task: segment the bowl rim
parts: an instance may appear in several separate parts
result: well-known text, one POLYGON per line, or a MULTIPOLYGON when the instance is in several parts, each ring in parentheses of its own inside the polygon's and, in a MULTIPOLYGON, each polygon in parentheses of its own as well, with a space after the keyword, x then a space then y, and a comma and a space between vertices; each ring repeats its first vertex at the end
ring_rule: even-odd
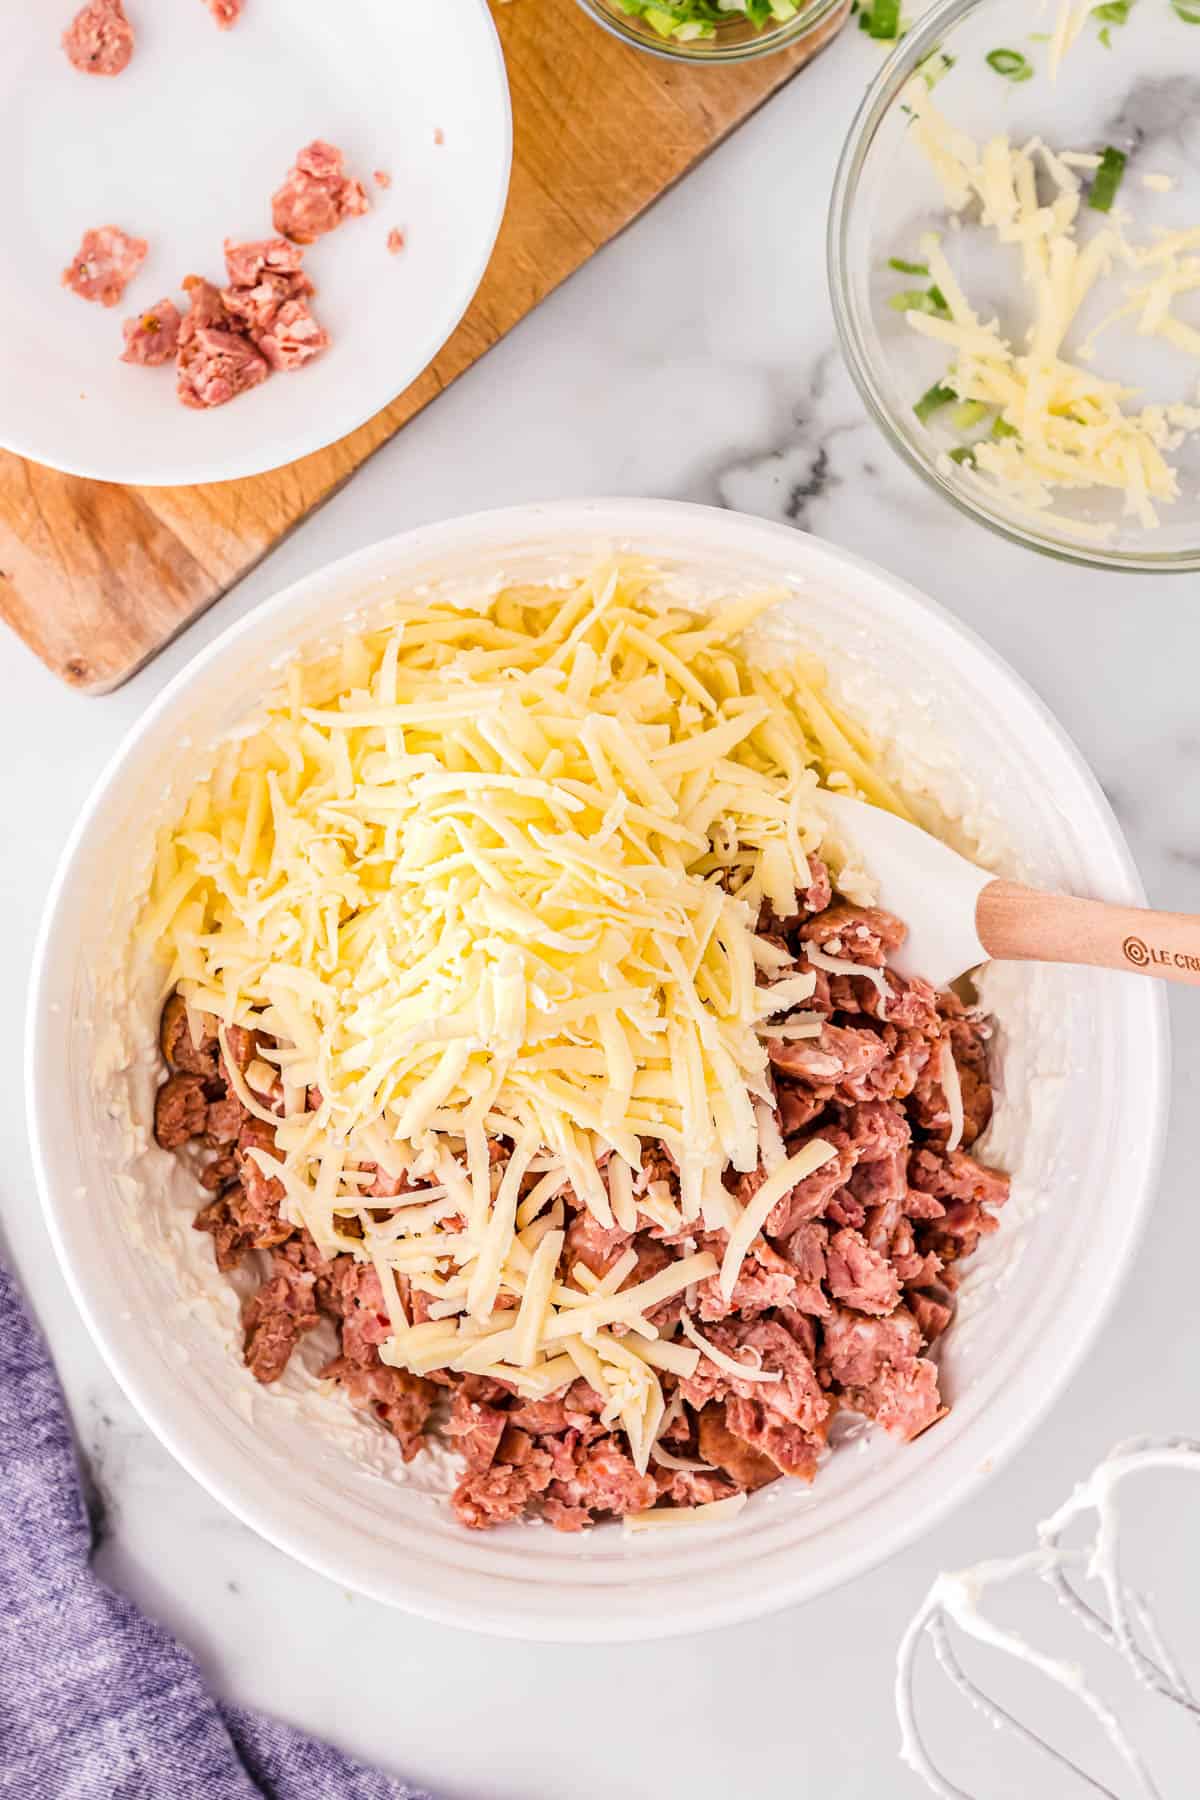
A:
POLYGON ((551 1591, 510 1608, 492 1594, 414 1592, 385 1568, 348 1568, 316 1528, 289 1512, 286 1498, 272 1493, 250 1497, 190 1439, 187 1418, 157 1394, 145 1361, 119 1348, 118 1308, 94 1294, 71 1240, 52 1171, 54 1028, 45 994, 54 964, 59 912, 96 819, 156 723, 257 629, 284 614, 313 587, 336 584, 349 603, 357 576, 374 574, 382 557, 414 561, 483 537, 490 553, 540 528, 580 553, 603 536, 661 531, 665 550, 673 529, 722 534, 734 554, 785 543, 810 578, 825 568, 866 585, 882 584, 894 601, 928 615, 954 649, 988 665, 1026 720, 1054 739, 1091 800, 1101 836, 1096 849, 1110 864, 1117 897, 1138 905, 1145 897, 1123 833, 1085 759, 1042 701, 997 653, 945 608, 862 557, 785 525, 682 502, 614 498, 518 505, 444 520, 394 535, 312 570, 230 624, 176 673, 124 735, 99 776, 66 841, 47 895, 31 962, 25 1030, 25 1093, 30 1145, 42 1214, 68 1289, 100 1354, 131 1404, 170 1453, 207 1492, 264 1539, 335 1582, 435 1622, 528 1641, 606 1643, 662 1638, 742 1622, 831 1590, 894 1555, 974 1494, 1026 1440, 1068 1385, 1109 1316, 1134 1257, 1155 1196, 1166 1136, 1169 1062, 1166 998, 1159 982, 1138 983, 1143 1078, 1136 1171, 1115 1224, 1115 1252, 1088 1292, 1058 1362, 1016 1406, 1009 1390, 988 1411, 986 1451, 958 1469, 928 1502, 862 1533, 852 1548, 763 1589, 691 1598, 673 1613, 638 1611, 635 1570, 628 1603, 592 1617, 555 1610, 551 1591))
POLYGON ((392 394, 365 407, 354 404, 339 412, 333 407, 311 437, 279 454, 272 450, 266 461, 250 447, 239 457, 200 455, 181 472, 178 468, 165 477, 155 463, 100 467, 85 459, 75 460, 67 446, 50 460, 43 445, 30 446, 20 433, 9 433, 0 416, 0 449, 71 477, 151 489, 221 483, 273 473, 330 448, 385 411, 421 377, 461 324, 488 271, 506 213, 511 185, 514 139, 511 93, 506 62, 492 10, 485 0, 474 0, 494 86, 492 100, 499 111, 499 176, 493 215, 480 238, 478 255, 465 273, 450 312, 426 330, 410 374, 392 394))
POLYGON ((1006 540, 1064 563, 1101 570, 1183 575, 1200 570, 1200 549, 1176 551, 1120 550, 1037 530, 1033 512, 1025 528, 980 498, 971 497, 940 468, 936 456, 923 457, 899 425, 877 382, 850 275, 849 238, 851 218, 861 178, 878 131, 918 66, 940 47, 943 35, 969 14, 988 4, 990 0, 935 0, 929 11, 923 14, 891 52, 869 86, 851 122, 834 177, 826 226, 826 271, 832 309, 842 353, 860 397, 891 448, 922 480, 966 517, 980 523, 1006 540))
POLYGON ((631 16, 627 19, 610 0, 575 0, 584 12, 612 37, 623 43, 663 60, 715 65, 748 61, 799 44, 839 9, 850 11, 852 0, 801 0, 801 11, 791 18, 761 30, 756 36, 735 41, 715 39, 676 40, 659 38, 652 32, 648 35, 636 29, 631 16))

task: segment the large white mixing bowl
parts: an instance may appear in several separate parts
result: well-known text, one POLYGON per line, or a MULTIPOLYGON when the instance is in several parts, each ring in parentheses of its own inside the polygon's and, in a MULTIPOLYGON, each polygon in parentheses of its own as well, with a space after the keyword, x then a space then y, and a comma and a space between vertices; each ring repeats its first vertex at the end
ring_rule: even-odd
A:
MULTIPOLYGON (((588 1641, 669 1635, 756 1615, 827 1589, 890 1554, 973 1491, 1034 1426, 1085 1356, 1128 1266, 1151 1201, 1165 1121, 1166 1014, 1158 985, 1131 975, 1022 969, 1005 978, 1002 1091, 992 1153, 1015 1171, 1014 1199, 1001 1230, 985 1247, 942 1363, 952 1414, 911 1446, 875 1434, 829 1461, 812 1490, 782 1482, 754 1497, 739 1519, 715 1528, 626 1539, 614 1526, 571 1537, 527 1525, 475 1536, 457 1525, 445 1503, 388 1476, 391 1442, 368 1426, 379 1453, 364 1460, 341 1427, 348 1411, 338 1396, 257 1394, 237 1362, 234 1317, 206 1239, 182 1229, 163 1234, 156 1212, 175 1206, 177 1228, 189 1215, 167 1192, 171 1159, 150 1146, 130 1181, 129 1082, 119 1073, 125 1022, 110 971, 129 939, 155 823, 197 772, 205 746, 254 707, 278 661, 390 587, 585 567, 599 548, 618 545, 656 557, 714 589, 782 586, 791 622, 816 642, 848 689, 875 693, 893 728, 947 796, 1008 834, 1016 862, 1035 881, 1127 903, 1142 899, 1127 848, 1094 779, 1048 712, 996 656, 921 595, 846 552, 792 530, 696 506, 622 500, 521 507, 426 527, 378 545, 302 581, 230 628, 164 690, 105 771, 68 845, 50 898, 33 971, 29 1044, 29 1113, 45 1213, 70 1287, 112 1371, 157 1435, 204 1486, 270 1541, 343 1584, 431 1618, 516 1637, 588 1641)), ((148 1002, 137 1023, 145 1039, 154 1020, 148 1002)))

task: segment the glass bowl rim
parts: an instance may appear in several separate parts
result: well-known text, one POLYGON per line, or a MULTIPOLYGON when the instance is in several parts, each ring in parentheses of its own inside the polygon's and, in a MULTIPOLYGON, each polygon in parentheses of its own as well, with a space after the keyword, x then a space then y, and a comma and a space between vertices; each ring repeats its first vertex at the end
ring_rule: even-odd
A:
POLYGON ((617 40, 663 60, 689 62, 695 65, 743 62, 782 49, 798 42, 841 8, 850 11, 851 0, 802 0, 799 12, 790 19, 765 28, 754 37, 724 44, 714 39, 689 40, 682 43, 672 39, 653 40, 637 31, 631 20, 628 24, 613 0, 576 0, 591 19, 617 40))
POLYGON ((875 378, 873 362, 855 303, 849 268, 849 228, 860 181, 880 128, 919 64, 940 47, 946 32, 991 0, 937 0, 894 48, 868 88, 851 123, 834 178, 827 221, 826 244, 827 275, 834 320, 844 360, 866 408, 892 448, 911 469, 966 517, 978 521, 1001 537, 1059 561, 1102 570, 1153 573, 1194 573, 1200 570, 1200 548, 1154 552, 1148 549, 1124 550, 1039 531, 1033 521, 1026 527, 960 490, 938 469, 934 456, 924 457, 899 425, 875 378))

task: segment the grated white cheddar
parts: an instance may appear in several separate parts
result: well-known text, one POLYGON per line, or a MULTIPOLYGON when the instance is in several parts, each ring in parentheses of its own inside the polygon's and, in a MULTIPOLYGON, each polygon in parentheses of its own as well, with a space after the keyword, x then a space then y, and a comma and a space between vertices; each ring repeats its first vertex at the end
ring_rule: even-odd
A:
POLYGON ((713 1473, 716 1466, 693 1458, 681 1457, 664 1449, 660 1443, 656 1442, 651 1446, 650 1459, 659 1466, 678 1472, 701 1473, 713 1473))
MULTIPOLYGON (((972 203, 1000 243, 1019 249, 1033 313, 1023 346, 1004 337, 996 320, 982 321, 972 308, 937 235, 925 234, 920 247, 950 317, 910 311, 904 316, 913 331, 942 343, 954 356, 942 382, 962 400, 989 409, 1004 432, 970 444, 970 476, 999 493, 1018 511, 1086 538, 1109 535, 1112 527, 1065 520, 1051 510, 1057 489, 1112 490, 1123 496, 1124 510, 1148 530, 1159 525, 1159 506, 1177 499, 1180 485, 1168 457, 1200 423, 1200 410, 1190 405, 1129 407, 1134 391, 1089 369, 1098 333, 1119 320, 1137 314, 1139 333, 1158 336, 1188 354, 1200 355, 1200 333, 1173 315, 1174 298, 1200 286, 1200 260, 1185 253, 1200 246, 1200 231, 1165 234, 1141 249, 1127 241, 1116 214, 1085 244, 1079 240, 1083 186, 1075 169, 1096 167, 1098 158, 1077 153, 1057 154, 1038 139, 1016 147, 1003 135, 980 146, 943 116, 923 79, 915 78, 904 90, 915 140, 938 176, 949 211, 957 218, 972 203), (1072 358, 1063 345, 1094 284, 1119 266, 1149 277, 1126 285, 1126 302, 1095 327, 1072 358), (1039 176, 1053 184, 1053 199, 1040 197, 1039 176)), ((1088 15, 1064 0, 1051 49, 1054 67, 1088 15)))
POLYGON ((886 1007, 889 997, 889 990, 882 969, 830 955, 811 943, 806 949, 806 958, 812 966, 829 974, 866 979, 874 986, 879 996, 879 1018, 886 1018, 886 1007))
POLYGON ((947 1101, 951 1126, 950 1135, 946 1146, 948 1153, 958 1149, 962 1141, 965 1119, 961 1083, 951 1039, 948 1035, 943 1040, 940 1051, 939 1075, 947 1101))
POLYGON ((681 1315, 681 1328, 684 1334, 705 1357, 725 1373, 752 1383, 770 1384, 779 1382, 782 1378, 781 1371, 765 1371, 753 1365, 748 1365, 733 1357, 716 1346, 696 1327, 689 1313, 685 1310, 681 1315))
POLYGON ((1059 8, 1051 35, 1048 56, 1048 73, 1052 83, 1057 81, 1063 59, 1078 38, 1095 5, 1097 0, 1059 0, 1059 8))
POLYGON ((777 1203, 799 1183, 837 1155, 836 1148, 817 1136, 773 1168, 747 1203, 730 1234, 720 1272, 720 1289, 726 1301, 730 1301, 744 1259, 777 1203))
POLYGON ((531 1399, 561 1392, 581 1375, 598 1393, 644 1473, 666 1416, 659 1371, 687 1377, 712 1347, 664 1339, 648 1314, 719 1271, 711 1252, 695 1251, 641 1282, 629 1250, 598 1279, 570 1248, 567 1202, 581 1202, 601 1228, 729 1231, 722 1281, 730 1281, 765 1218, 764 1203, 823 1159, 819 1143, 787 1159, 771 1115, 766 1033, 815 1026, 767 1023, 811 997, 814 978, 755 932, 762 902, 793 912, 825 829, 816 798, 822 779, 904 814, 859 726, 841 718, 810 658, 759 669, 738 649, 737 634, 772 602, 768 596, 704 614, 677 605, 656 569, 623 560, 562 586, 499 585, 484 598, 405 596, 336 647, 291 665, 261 714, 226 742, 161 844, 144 920, 190 1010, 214 1014, 237 1098, 275 1131, 275 1147, 251 1153, 285 1187, 284 1216, 307 1227, 322 1250, 375 1264, 393 1329, 380 1354, 395 1368, 494 1375, 531 1399), (229 1051, 232 1027, 258 1028, 274 1040, 241 1076, 229 1051), (726 1167, 749 1173, 763 1160, 767 1184, 744 1210, 722 1182, 726 1167), (647 1177, 642 1150, 663 1144, 679 1167, 679 1196, 647 1177), (367 1194, 376 1170, 409 1180, 408 1191, 380 1202, 367 1194), (412 1323, 404 1284, 429 1297, 429 1319, 412 1323))
POLYGON ((656 1508, 624 1515, 623 1528, 625 1535, 635 1535, 649 1530, 710 1525, 730 1519, 740 1512, 746 1503, 746 1493, 739 1493, 722 1500, 710 1502, 694 1507, 656 1508))

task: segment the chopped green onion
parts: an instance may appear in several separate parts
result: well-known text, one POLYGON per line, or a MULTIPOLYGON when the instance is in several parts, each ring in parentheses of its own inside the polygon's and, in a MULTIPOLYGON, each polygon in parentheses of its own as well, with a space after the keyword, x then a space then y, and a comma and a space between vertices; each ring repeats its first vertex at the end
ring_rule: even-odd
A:
POLYGON ((1192 0, 1172 0, 1172 6, 1175 13, 1180 20, 1191 25, 1200 25, 1200 6, 1194 4, 1192 0))
POLYGON ((987 54, 986 62, 996 73, 1014 82, 1023 82, 1031 79, 1034 71, 1027 58, 1019 51, 1000 48, 987 54))
POLYGON ((899 36, 900 18, 900 0, 875 0, 870 11, 869 34, 872 38, 882 40, 893 40, 899 36))
POLYGON ((951 389, 938 382, 930 388, 914 406, 914 413, 923 424, 928 422, 933 413, 958 399, 958 395, 951 389))
POLYGON ((978 401, 966 401, 957 407, 951 416, 950 423, 953 429, 962 432, 968 432, 981 422, 989 410, 986 404, 978 401))
POLYGON ((714 38, 723 26, 749 24, 759 30, 791 20, 799 10, 798 0, 615 0, 615 4, 628 16, 641 19, 660 37, 685 44, 694 40, 714 38))
POLYGON ((1091 186, 1088 202, 1090 209, 1106 212, 1110 210, 1124 175, 1127 159, 1124 153, 1110 146, 1105 149, 1091 186))
POLYGON ((913 311, 941 318, 950 318, 950 313, 940 289, 933 285, 927 292, 920 290, 906 290, 893 295, 889 298, 889 305, 892 310, 905 313, 913 311))
POLYGON ((1123 27, 1128 23, 1129 17, 1136 0, 1105 0, 1105 3, 1092 7, 1092 16, 1100 21, 1101 27, 1098 34, 1099 41, 1105 48, 1112 49, 1111 27, 1123 27))
POLYGON ((967 446, 962 446, 948 452, 950 460, 961 466, 965 466, 975 467, 975 457, 974 448, 967 446))
POLYGON ((918 71, 922 76, 931 91, 955 65, 956 58, 939 49, 932 52, 918 65, 918 71))
POLYGON ((924 263, 912 262, 899 258, 889 258, 888 265, 892 270, 909 275, 928 277, 930 273, 929 266, 924 263))
POLYGON ((1016 428, 1012 426, 1001 416, 997 416, 992 426, 991 435, 993 439, 1000 440, 1017 437, 1019 433, 1016 428))

